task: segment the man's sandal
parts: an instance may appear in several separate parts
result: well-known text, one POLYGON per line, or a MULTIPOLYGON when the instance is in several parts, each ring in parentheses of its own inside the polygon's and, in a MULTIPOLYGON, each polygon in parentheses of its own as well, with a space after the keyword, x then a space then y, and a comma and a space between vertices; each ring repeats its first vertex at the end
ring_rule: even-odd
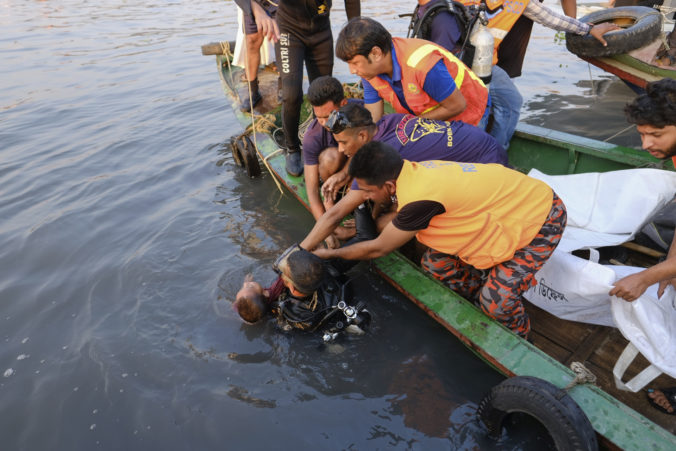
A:
MULTIPOLYGON (((667 400, 670 404, 673 410, 670 412, 665 408, 659 404, 647 394, 647 398, 651 405, 657 409, 667 414, 676 415, 676 387, 670 387, 672 388, 656 389, 663 393, 667 400)), ((652 389, 647 389, 648 394, 656 392, 656 390, 652 389)))

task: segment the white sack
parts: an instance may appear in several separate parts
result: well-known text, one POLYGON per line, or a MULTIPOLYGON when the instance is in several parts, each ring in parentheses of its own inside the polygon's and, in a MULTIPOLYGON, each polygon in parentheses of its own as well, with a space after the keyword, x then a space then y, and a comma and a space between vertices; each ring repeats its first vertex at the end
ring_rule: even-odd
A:
MULTIPOLYGON (((246 52, 245 35, 243 31, 243 11, 237 6, 238 16, 238 24, 236 42, 234 51, 232 64, 238 66, 245 67, 246 59, 246 52)), ((260 53, 261 57, 260 62, 261 65, 267 65, 275 61, 274 44, 269 39, 265 38, 262 45, 261 44, 260 53)))
POLYGON ((550 176, 532 168, 528 175, 543 181, 553 188, 566 205, 568 216, 568 224, 558 248, 568 252, 577 249, 617 245, 629 240, 655 212, 672 199, 676 190, 676 173, 658 169, 642 168, 608 172, 550 176))

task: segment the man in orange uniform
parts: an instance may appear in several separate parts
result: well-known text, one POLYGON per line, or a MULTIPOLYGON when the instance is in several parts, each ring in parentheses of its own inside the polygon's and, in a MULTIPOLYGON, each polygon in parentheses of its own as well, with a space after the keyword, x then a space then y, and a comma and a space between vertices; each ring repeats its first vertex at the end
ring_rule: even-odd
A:
POLYGON ((436 120, 458 120, 484 128, 488 115, 488 90, 478 77, 448 50, 430 42, 417 39, 395 38, 378 22, 369 18, 359 17, 349 21, 340 33, 336 45, 336 55, 348 63, 351 73, 361 76, 364 89, 364 101, 376 122, 382 117, 384 110, 384 101, 388 101, 398 113, 410 114, 436 120))
POLYGON ((567 218, 565 206, 549 186, 542 182, 497 164, 460 163, 445 161, 410 162, 402 159, 397 151, 383 143, 372 141, 361 148, 351 159, 349 170, 367 199, 387 207, 398 203, 396 217, 377 238, 337 249, 319 249, 314 252, 322 258, 339 258, 351 260, 371 259, 388 254, 414 237, 429 248, 422 257, 422 267, 437 279, 466 298, 479 304, 482 311, 523 337, 528 337, 530 322, 521 299, 522 293, 535 283, 534 275, 548 259, 560 240, 567 218))

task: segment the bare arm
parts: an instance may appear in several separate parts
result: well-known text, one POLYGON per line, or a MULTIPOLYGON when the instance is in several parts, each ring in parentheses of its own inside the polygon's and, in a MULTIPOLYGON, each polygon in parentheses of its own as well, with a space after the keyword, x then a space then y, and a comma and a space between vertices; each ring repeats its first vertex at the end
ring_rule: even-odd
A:
POLYGON ((344 217, 350 213, 364 201, 364 194, 359 190, 351 190, 335 205, 319 218, 311 231, 299 245, 304 249, 311 250, 318 246, 324 239, 330 235, 344 217))
POLYGON ((561 3, 563 11, 565 15, 572 18, 576 18, 576 6, 577 0, 561 0, 561 3))
POLYGON ((421 115, 421 117, 429 119, 447 121, 445 120, 450 120, 464 111, 466 107, 466 101, 460 90, 456 88, 448 97, 439 103, 439 106, 421 115))
POLYGON ((374 123, 380 120, 384 113, 384 104, 383 99, 375 103, 364 104, 365 108, 371 113, 372 117, 374 123))
POLYGON ((642 295, 649 286, 659 282, 658 297, 661 297, 668 285, 671 284, 676 288, 676 233, 669 251, 666 260, 650 268, 635 274, 630 275, 615 282, 614 287, 608 294, 617 296, 629 301, 633 301, 642 295))
POLYGON ((310 210, 316 221, 325 213, 323 203, 320 197, 319 176, 318 165, 306 165, 304 167, 305 180, 307 193, 310 206, 310 210))
POLYGON ((355 244, 337 249, 318 249, 313 252, 321 258, 340 258, 348 260, 368 260, 386 255, 403 245, 416 235, 417 231, 402 231, 390 223, 385 228, 381 234, 374 240, 363 241, 355 244))

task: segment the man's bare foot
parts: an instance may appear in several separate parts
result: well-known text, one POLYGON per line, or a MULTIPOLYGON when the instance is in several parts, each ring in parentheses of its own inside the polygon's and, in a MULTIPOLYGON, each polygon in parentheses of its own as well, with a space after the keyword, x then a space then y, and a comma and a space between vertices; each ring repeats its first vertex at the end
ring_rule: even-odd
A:
POLYGON ((669 414, 673 414, 676 413, 674 407, 676 404, 676 386, 675 388, 659 390, 661 389, 649 389, 648 392, 649 401, 656 407, 665 412, 669 414))

